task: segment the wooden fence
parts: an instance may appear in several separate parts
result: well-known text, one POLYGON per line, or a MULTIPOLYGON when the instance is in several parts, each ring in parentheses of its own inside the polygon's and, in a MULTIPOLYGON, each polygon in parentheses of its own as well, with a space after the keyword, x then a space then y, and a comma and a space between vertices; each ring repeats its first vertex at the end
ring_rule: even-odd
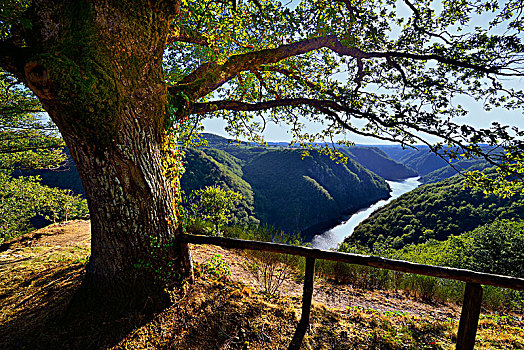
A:
POLYGON ((457 337, 456 350, 469 350, 474 349, 475 340, 480 312, 482 297, 482 284, 524 291, 524 279, 452 268, 420 264, 372 256, 323 250, 299 246, 292 246, 283 244, 218 237, 185 234, 181 236, 181 243, 206 244, 245 250, 256 250, 287 254, 305 257, 306 261, 301 318, 288 349, 298 350, 308 328, 313 289, 315 259, 320 259, 341 262, 421 275, 457 280, 466 282, 464 298, 457 337))

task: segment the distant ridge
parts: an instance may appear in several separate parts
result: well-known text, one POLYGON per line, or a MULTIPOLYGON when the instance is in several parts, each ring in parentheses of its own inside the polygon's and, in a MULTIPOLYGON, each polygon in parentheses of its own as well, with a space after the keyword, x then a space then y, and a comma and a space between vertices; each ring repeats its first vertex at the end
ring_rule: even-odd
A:
POLYGON ((370 146, 355 146, 353 147, 346 147, 342 148, 342 151, 368 169, 387 180, 399 180, 411 177, 414 177, 418 175, 416 171, 390 158, 384 151, 379 148, 370 146))
POLYGON ((245 192, 251 190, 254 201, 245 204, 246 213, 240 220, 250 216, 249 209, 253 212, 256 219, 290 232, 312 232, 313 228, 329 227, 337 222, 341 217, 352 213, 377 201, 389 197, 389 187, 383 179, 350 158, 346 164, 340 164, 315 151, 310 151, 310 156, 303 158, 302 149, 284 147, 277 145, 264 146, 234 141, 214 134, 203 134, 209 145, 198 152, 192 151, 187 154, 192 156, 186 163, 186 173, 182 179, 183 188, 186 192, 197 188, 198 184, 207 185, 212 180, 229 189, 240 188, 245 192), (198 180, 196 174, 201 174, 202 179, 198 180), (236 175, 225 176, 229 172, 236 175))

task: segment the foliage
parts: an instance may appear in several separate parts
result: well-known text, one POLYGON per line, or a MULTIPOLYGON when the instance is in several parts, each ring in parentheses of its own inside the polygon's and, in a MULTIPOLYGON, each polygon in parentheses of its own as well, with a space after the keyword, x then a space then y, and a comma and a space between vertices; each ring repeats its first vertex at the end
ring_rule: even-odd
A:
POLYGON ((238 202, 231 210, 232 216, 230 219, 230 224, 247 226, 251 224, 258 223, 258 219, 254 216, 254 194, 250 185, 237 174, 241 171, 241 161, 231 155, 219 150, 206 148, 204 149, 197 149, 189 148, 185 150, 185 154, 183 159, 185 164, 185 172, 181 180, 181 187, 185 194, 190 194, 207 186, 219 186, 224 190, 237 192, 242 194, 242 198, 238 202))
POLYGON ((84 217, 88 214, 87 202, 78 195, 73 197, 69 191, 46 187, 40 184, 38 178, 30 177, 11 178, 5 174, 0 173, 0 240, 11 238, 27 232, 31 230, 33 222, 38 219, 56 222, 84 217))
POLYGON ((160 243, 157 237, 151 235, 149 238, 149 256, 145 258, 141 258, 132 266, 136 269, 143 269, 151 271, 157 282, 166 283, 174 280, 180 280, 181 275, 177 269, 175 263, 171 257, 171 252, 175 249, 177 249, 177 244, 175 244, 175 240, 172 238, 168 241, 164 243, 160 243))
POLYGON ((397 180, 417 176, 417 173, 412 169, 391 159, 384 151, 376 147, 342 147, 342 152, 346 154, 359 163, 376 174, 387 180, 397 180))
POLYGON ((492 223, 479 227, 472 231, 457 237, 457 244, 454 248, 465 257, 464 266, 469 269, 477 271, 506 275, 524 278, 524 221, 499 220, 492 223))
POLYGON ((379 209, 356 227, 352 236, 347 238, 346 241, 358 242, 372 248, 376 242, 394 248, 399 248, 412 243, 422 243, 431 239, 444 240, 448 237, 469 231, 480 225, 491 222, 497 219, 515 219, 524 218, 524 194, 517 194, 510 198, 503 198, 494 194, 490 194, 478 188, 464 188, 464 183, 462 177, 453 177, 437 183, 422 186, 396 199, 387 205, 379 209))
MULTIPOLYGON (((65 161, 66 155, 62 148, 64 144, 55 125, 50 122, 45 122, 44 110, 34 95, 17 81, 3 71, 0 71, 0 241, 29 231, 33 225, 41 226, 45 223, 61 221, 84 217, 88 213, 87 202, 79 196, 74 196, 71 191, 48 187, 41 184, 41 178, 32 176, 13 178, 14 173, 29 172, 38 169, 58 167, 65 161)), ((2 9, 4 15, 12 11, 16 12, 14 8, 7 7, 2 9)))
POLYGON ((206 186, 205 188, 195 191, 196 201, 196 212, 199 217, 206 221, 210 221, 214 226, 213 234, 217 236, 222 236, 221 227, 227 224, 231 217, 231 212, 234 207, 242 198, 242 194, 232 191, 226 191, 216 184, 212 186, 206 186))
POLYGON ((524 158, 516 151, 515 151, 505 153, 500 164, 496 169, 497 176, 493 176, 492 174, 487 174, 478 170, 474 170, 466 172, 466 187, 478 187, 482 188, 486 191, 492 192, 500 196, 506 197, 510 197, 517 193, 521 192, 524 193, 524 187, 522 184, 522 175, 524 172, 524 158))
POLYGON ((46 169, 16 169, 12 174, 13 177, 30 176, 37 176, 41 178, 40 183, 45 186, 67 190, 71 190, 75 194, 80 194, 85 196, 85 193, 82 182, 79 175, 77 167, 71 156, 70 153, 66 147, 63 151, 67 157, 65 162, 62 163, 58 168, 46 169))
POLYGON ((214 254, 212 257, 205 260, 199 265, 201 270, 206 273, 220 279, 224 279, 231 276, 231 272, 229 267, 226 262, 223 258, 221 254, 214 254))
POLYGON ((0 39, 3 39, 12 36, 14 32, 23 28, 30 28, 31 24, 29 20, 24 16, 24 13, 30 5, 30 0, 13 0, 12 1, 4 2, 0 8, 0 39))
MULTIPOLYGON (((344 243, 339 247, 340 251, 381 256, 401 260, 424 264, 468 269, 477 271, 524 278, 524 255, 522 255, 524 243, 524 220, 514 220, 510 221, 502 219, 476 228, 460 235, 453 235, 442 241, 437 241, 433 239, 421 244, 411 244, 398 249, 377 242, 371 249, 358 244, 344 243)), ((375 284, 380 288, 402 288, 424 299, 451 300, 459 301, 463 294, 463 284, 456 281, 389 272, 380 283, 375 284)), ((498 309, 524 309, 524 293, 512 290, 485 286, 484 291, 483 303, 488 307, 498 309)), ((359 285, 359 279, 353 276, 358 273, 373 273, 370 268, 356 266, 344 265, 335 270, 329 263, 324 262, 323 273, 338 280, 350 282, 359 285)))
MULTIPOLYGON (((476 271, 519 277, 524 277, 524 258, 522 247, 524 243, 524 221, 499 220, 482 226, 458 236, 452 236, 443 242, 431 241, 423 244, 407 246, 397 251, 390 251, 389 256, 393 258, 427 264, 464 268, 476 271)), ((524 293, 512 290, 507 290, 486 286, 484 290, 484 303, 494 308, 511 308, 522 309, 524 305, 524 293)), ((438 281, 433 294, 442 293, 441 289, 447 289, 446 295, 454 295, 459 299, 463 289, 456 286, 457 282, 449 281, 438 281)))
POLYGON ((0 169, 9 170, 16 168, 44 168, 55 167, 66 159, 62 149, 64 144, 55 125, 50 122, 45 122, 45 116, 42 115, 44 111, 40 103, 33 94, 14 79, 0 70, 0 169))
POLYGON ((352 1, 301 1, 293 10, 275 1, 235 2, 233 8, 224 3, 182 1, 181 14, 174 22, 175 33, 180 39, 171 45, 168 57, 169 81, 175 86, 174 91, 184 90, 195 99, 193 122, 199 122, 201 115, 219 116, 228 121, 228 130, 236 136, 245 135, 256 141, 268 121, 289 123, 294 144, 326 150, 325 144, 348 131, 408 145, 418 143, 428 144, 430 150, 448 159, 477 156, 502 165, 500 176, 485 179, 470 173, 471 183, 483 185, 494 191, 497 186, 508 188, 508 192, 518 191, 519 185, 507 181, 507 174, 518 174, 521 168, 519 158, 522 152, 522 130, 496 122, 486 129, 471 126, 463 121, 468 112, 462 105, 450 103, 456 96, 467 96, 482 102, 485 109, 521 109, 523 93, 505 77, 522 77, 522 3, 516 0, 507 1, 502 4, 494 1, 428 2, 366 0, 352 1), (502 153, 492 153, 482 148, 483 143, 505 149, 502 153), (324 124, 324 128, 317 132, 309 133, 306 126, 312 123, 324 124), (439 141, 432 145, 422 133, 438 137, 439 141), (188 85, 192 78, 200 80, 188 85))

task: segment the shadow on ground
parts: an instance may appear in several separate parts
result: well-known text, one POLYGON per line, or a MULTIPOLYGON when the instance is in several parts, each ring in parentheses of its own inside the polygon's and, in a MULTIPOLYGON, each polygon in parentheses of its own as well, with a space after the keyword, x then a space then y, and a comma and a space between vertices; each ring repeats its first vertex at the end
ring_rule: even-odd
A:
POLYGON ((84 264, 77 263, 69 266, 65 265, 36 269, 23 277, 17 277, 17 268, 2 272, 2 285, 0 297, 3 317, 0 327, 0 349, 97 349, 111 347, 116 344, 132 330, 147 321, 140 315, 115 316, 101 310, 91 310, 76 312, 68 308, 71 299, 78 288, 84 271, 84 264))

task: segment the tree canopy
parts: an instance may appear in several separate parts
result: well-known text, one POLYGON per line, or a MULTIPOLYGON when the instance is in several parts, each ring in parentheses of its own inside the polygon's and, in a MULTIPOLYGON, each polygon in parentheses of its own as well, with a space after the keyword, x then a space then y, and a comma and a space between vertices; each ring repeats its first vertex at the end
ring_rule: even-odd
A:
POLYGON ((45 111, 33 94, 14 79, 3 72, 0 72, 0 170, 9 172, 16 168, 44 168, 55 167, 66 159, 62 149, 64 144, 55 125, 51 121, 45 122, 42 115, 45 111))
POLYGON ((111 299, 113 307, 143 309, 145 303, 154 308, 168 300, 164 286, 150 271, 135 269, 136 262, 150 256, 151 240, 164 247, 171 266, 186 276, 190 270, 188 246, 171 244, 179 236, 178 181, 181 169, 167 132, 193 130, 204 117, 219 116, 226 120, 233 135, 257 135, 268 121, 290 124, 294 142, 310 145, 315 141, 330 141, 346 131, 404 144, 425 143, 444 157, 479 156, 499 166, 501 186, 481 174, 472 174, 471 181, 508 194, 522 186, 509 180, 522 177, 523 130, 497 122, 487 129, 465 123, 466 108, 455 102, 458 95, 474 99, 486 108, 521 109, 524 95, 514 81, 524 75, 522 34, 524 4, 519 0, 412 1, 408 0, 302 0, 294 9, 274 0, 190 1, 186 0, 122 1, 11 0, 0 4, 0 67, 28 87, 36 95, 62 135, 78 167, 90 208, 93 249, 83 286, 96 295, 92 300, 111 299), (323 128, 317 133, 305 129, 306 121, 316 122, 323 128), (441 138, 441 142, 431 143, 426 136, 441 138), (492 146, 483 152, 482 142, 492 146))
MULTIPOLYGON (((168 128, 179 123, 178 130, 190 120, 190 130, 205 118, 218 116, 227 120, 229 132, 237 136, 248 136, 261 141, 260 133, 269 121, 291 124, 292 141, 304 145, 317 141, 345 142, 336 136, 349 132, 404 144, 425 143, 446 158, 479 156, 500 167, 500 180, 504 185, 502 191, 491 178, 477 172, 468 173, 470 182, 496 191, 511 192, 518 188, 503 179, 521 178, 522 166, 523 132, 515 126, 494 122, 490 128, 477 128, 463 119, 469 111, 456 100, 458 95, 476 100, 487 110, 500 107, 509 110, 522 108, 523 92, 511 78, 523 76, 523 4, 517 0, 412 1, 408 0, 323 0, 284 4, 273 0, 191 1, 175 1, 171 13, 172 19, 166 45, 164 71, 171 95, 168 128), (323 124, 321 131, 312 134, 306 127, 309 122, 323 124), (479 147, 483 143, 497 147, 498 152, 486 152, 479 147), (427 135, 438 137, 440 141, 433 143, 427 141, 427 135)), ((0 19, 1 63, 5 70, 16 71, 31 47, 31 0, 12 0, 2 6, 0 19)))
POLYGON ((228 223, 231 217, 231 212, 234 207, 242 198, 242 194, 234 191, 224 190, 218 185, 206 186, 205 188, 195 191, 195 194, 198 198, 198 202, 195 204, 200 217, 204 220, 210 221, 214 226, 213 234, 217 236, 222 236, 220 228, 228 223))
MULTIPOLYGON (((184 111, 196 121, 205 116, 220 116, 228 121, 228 130, 235 135, 249 135, 255 138, 269 121, 290 124, 294 142, 304 144, 317 141, 332 141, 347 131, 404 144, 425 143, 446 158, 480 156, 492 163, 501 165, 501 179, 510 174, 520 177, 523 132, 514 126, 494 122, 490 128, 478 128, 468 124, 467 109, 457 101, 458 95, 476 100, 487 110, 500 107, 507 109, 522 109, 523 93, 511 78, 523 76, 523 4, 519 1, 394 1, 388 0, 302 1, 293 11, 276 1, 242 1, 235 5, 227 2, 182 2, 180 14, 172 24, 172 33, 166 56, 166 71, 171 94, 183 94, 187 100, 184 111), (323 124, 322 131, 311 134, 305 126, 310 122, 323 124), (483 143, 498 147, 500 152, 485 153, 479 146, 483 143), (427 142, 427 135, 439 137, 438 143, 427 142)), ((473 182, 496 189, 488 177, 470 176, 473 182)))

